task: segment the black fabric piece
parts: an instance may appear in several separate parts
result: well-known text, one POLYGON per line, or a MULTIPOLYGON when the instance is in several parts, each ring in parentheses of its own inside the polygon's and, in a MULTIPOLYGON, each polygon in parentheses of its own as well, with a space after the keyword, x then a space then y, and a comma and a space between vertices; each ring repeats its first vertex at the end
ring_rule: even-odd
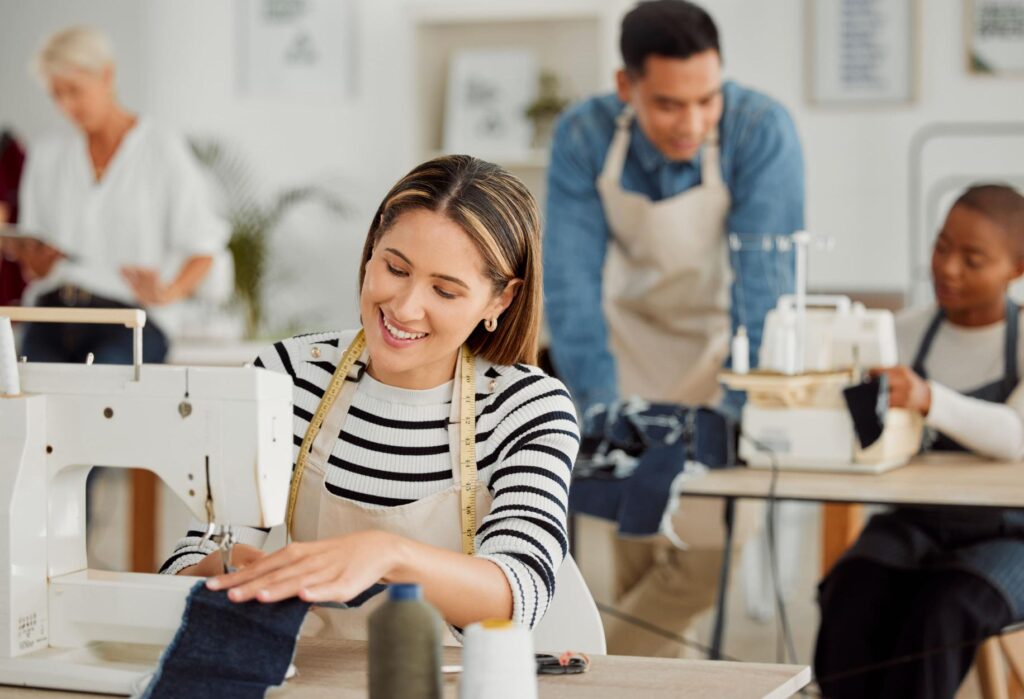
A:
POLYGON ((276 603, 230 602, 225 591, 211 591, 205 587, 205 581, 199 581, 192 589, 187 601, 181 624, 173 640, 163 653, 157 672, 140 699, 262 699, 268 687, 280 685, 293 658, 299 629, 310 606, 308 602, 293 598, 276 603))
POLYGON ((736 425, 726 414, 709 408, 631 400, 595 407, 588 411, 583 422, 581 447, 574 471, 569 500, 570 510, 618 522, 620 534, 627 536, 647 536, 657 534, 668 502, 671 484, 690 460, 712 469, 735 465, 736 425))
POLYGON ((867 449, 881 437, 884 428, 888 405, 889 392, 887 376, 883 374, 867 380, 857 385, 848 387, 843 390, 843 396, 862 450, 867 449))

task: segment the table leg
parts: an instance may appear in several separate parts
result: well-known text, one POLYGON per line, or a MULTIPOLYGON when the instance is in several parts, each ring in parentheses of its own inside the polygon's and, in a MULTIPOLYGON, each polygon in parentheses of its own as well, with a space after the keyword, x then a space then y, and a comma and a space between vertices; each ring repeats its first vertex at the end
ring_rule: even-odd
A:
POLYGON ((131 550, 130 571, 152 573, 157 572, 156 550, 157 491, 158 479, 152 472, 142 469, 132 469, 131 474, 131 550))
POLYGON ((822 509, 822 531, 821 570, 822 576, 826 575, 835 563, 856 539, 863 527, 864 521, 864 509, 862 505, 824 503, 822 509))
POLYGON ((735 498, 725 497, 724 522, 725 536, 714 624, 709 654, 709 658, 713 660, 721 660, 722 647, 724 639, 724 628, 726 616, 726 604, 730 578, 730 568, 734 529, 735 503, 735 498))

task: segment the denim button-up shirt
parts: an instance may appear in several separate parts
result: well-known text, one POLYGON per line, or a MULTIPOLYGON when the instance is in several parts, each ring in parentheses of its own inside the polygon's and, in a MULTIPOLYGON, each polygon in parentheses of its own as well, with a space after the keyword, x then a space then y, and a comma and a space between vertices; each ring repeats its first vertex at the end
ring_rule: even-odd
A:
MULTIPOLYGON (((625 105, 613 94, 595 97, 575 106, 560 118, 555 130, 549 169, 544 246, 545 311, 550 331, 553 362, 581 408, 618 398, 616 366, 608 345, 608 334, 602 308, 602 271, 611 234, 596 185, 616 127, 615 119, 625 105)), ((732 197, 726 232, 739 234, 740 250, 729 253, 734 273, 731 298, 732 326, 745 325, 749 336, 750 365, 755 367, 764 318, 781 294, 792 292, 794 272, 792 252, 779 252, 769 240, 804 228, 804 174, 802 153, 795 127, 785 108, 771 98, 727 81, 723 86, 723 114, 719 125, 722 177, 732 197)), ((701 154, 686 162, 667 160, 647 138, 634 120, 621 186, 659 201, 700 184, 701 154)), ((730 394, 727 407, 738 408, 740 397, 730 394)), ((686 222, 680 222, 680 234, 685 236, 686 222)))

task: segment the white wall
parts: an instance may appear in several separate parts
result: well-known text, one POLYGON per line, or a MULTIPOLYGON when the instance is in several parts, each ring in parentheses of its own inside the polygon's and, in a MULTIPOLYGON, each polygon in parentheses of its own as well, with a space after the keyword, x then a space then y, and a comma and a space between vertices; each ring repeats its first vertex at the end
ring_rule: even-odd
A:
MULTIPOLYGON (((214 135, 245 150, 267 191, 309 180, 332 182, 354 206, 352 216, 339 223, 311 207, 296 212, 282 227, 274 247, 276 284, 270 306, 272 326, 297 321, 309 326, 352 325, 355 321, 355 261, 371 213, 388 186, 421 156, 413 147, 416 130, 409 6, 438 4, 432 0, 351 0, 358 4, 358 84, 354 98, 337 100, 272 102, 238 96, 235 83, 235 4, 200 0, 112 0, 27 2, 0 0, 0 122, 31 138, 61 125, 48 100, 23 69, 33 49, 48 31, 75 21, 87 21, 109 31, 118 49, 121 92, 125 102, 191 134, 214 135)), ((705 0, 721 28, 727 75, 776 96, 793 111, 807 155, 808 227, 836 239, 836 250, 812 256, 811 285, 829 289, 902 290, 909 284, 907 162, 911 135, 924 124, 950 120, 1024 120, 1021 81, 968 76, 963 65, 963 0, 920 1, 919 96, 914 105, 846 110, 808 106, 804 94, 804 0, 705 0)), ((597 53, 606 63, 616 61, 612 36, 597 53)), ((629 2, 594 0, 614 15, 629 2)))
MULTIPOLYGON (((828 289, 903 290, 909 285, 908 194, 908 157, 911 137, 922 125, 942 121, 1024 121, 1024 85, 1020 80, 973 77, 966 73, 963 44, 963 0, 920 0, 918 30, 918 100, 911 106, 866 108, 846 110, 808 106, 804 96, 804 0, 749 1, 745 0, 707 0, 706 5, 720 24, 727 74, 776 96, 792 110, 802 138, 807 166, 808 228, 837 239, 834 252, 811 255, 810 284, 828 289)), ((1014 162, 1008 159, 988 158, 986 171, 1004 173, 1013 170, 1014 162)))

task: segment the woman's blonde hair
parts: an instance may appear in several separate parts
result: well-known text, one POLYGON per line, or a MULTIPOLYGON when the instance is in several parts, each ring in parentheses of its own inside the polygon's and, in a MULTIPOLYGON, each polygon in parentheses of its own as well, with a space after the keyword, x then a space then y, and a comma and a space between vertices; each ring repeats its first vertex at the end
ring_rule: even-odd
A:
POLYGON ((57 32, 47 38, 37 53, 33 64, 36 74, 43 80, 77 70, 98 75, 114 63, 114 55, 111 43, 103 33, 93 28, 85 26, 74 26, 57 32))
POLYGON ((484 259, 485 273, 492 281, 494 294, 500 294, 511 281, 519 279, 522 283, 494 332, 487 331, 480 322, 465 341, 472 352, 495 364, 536 363, 542 296, 540 219, 535 199, 518 179, 496 165, 465 155, 442 156, 422 164, 412 170, 389 190, 375 215, 364 244, 359 279, 361 289, 365 274, 365 269, 377 242, 402 214, 411 210, 422 209, 445 215, 469 235, 484 259))

